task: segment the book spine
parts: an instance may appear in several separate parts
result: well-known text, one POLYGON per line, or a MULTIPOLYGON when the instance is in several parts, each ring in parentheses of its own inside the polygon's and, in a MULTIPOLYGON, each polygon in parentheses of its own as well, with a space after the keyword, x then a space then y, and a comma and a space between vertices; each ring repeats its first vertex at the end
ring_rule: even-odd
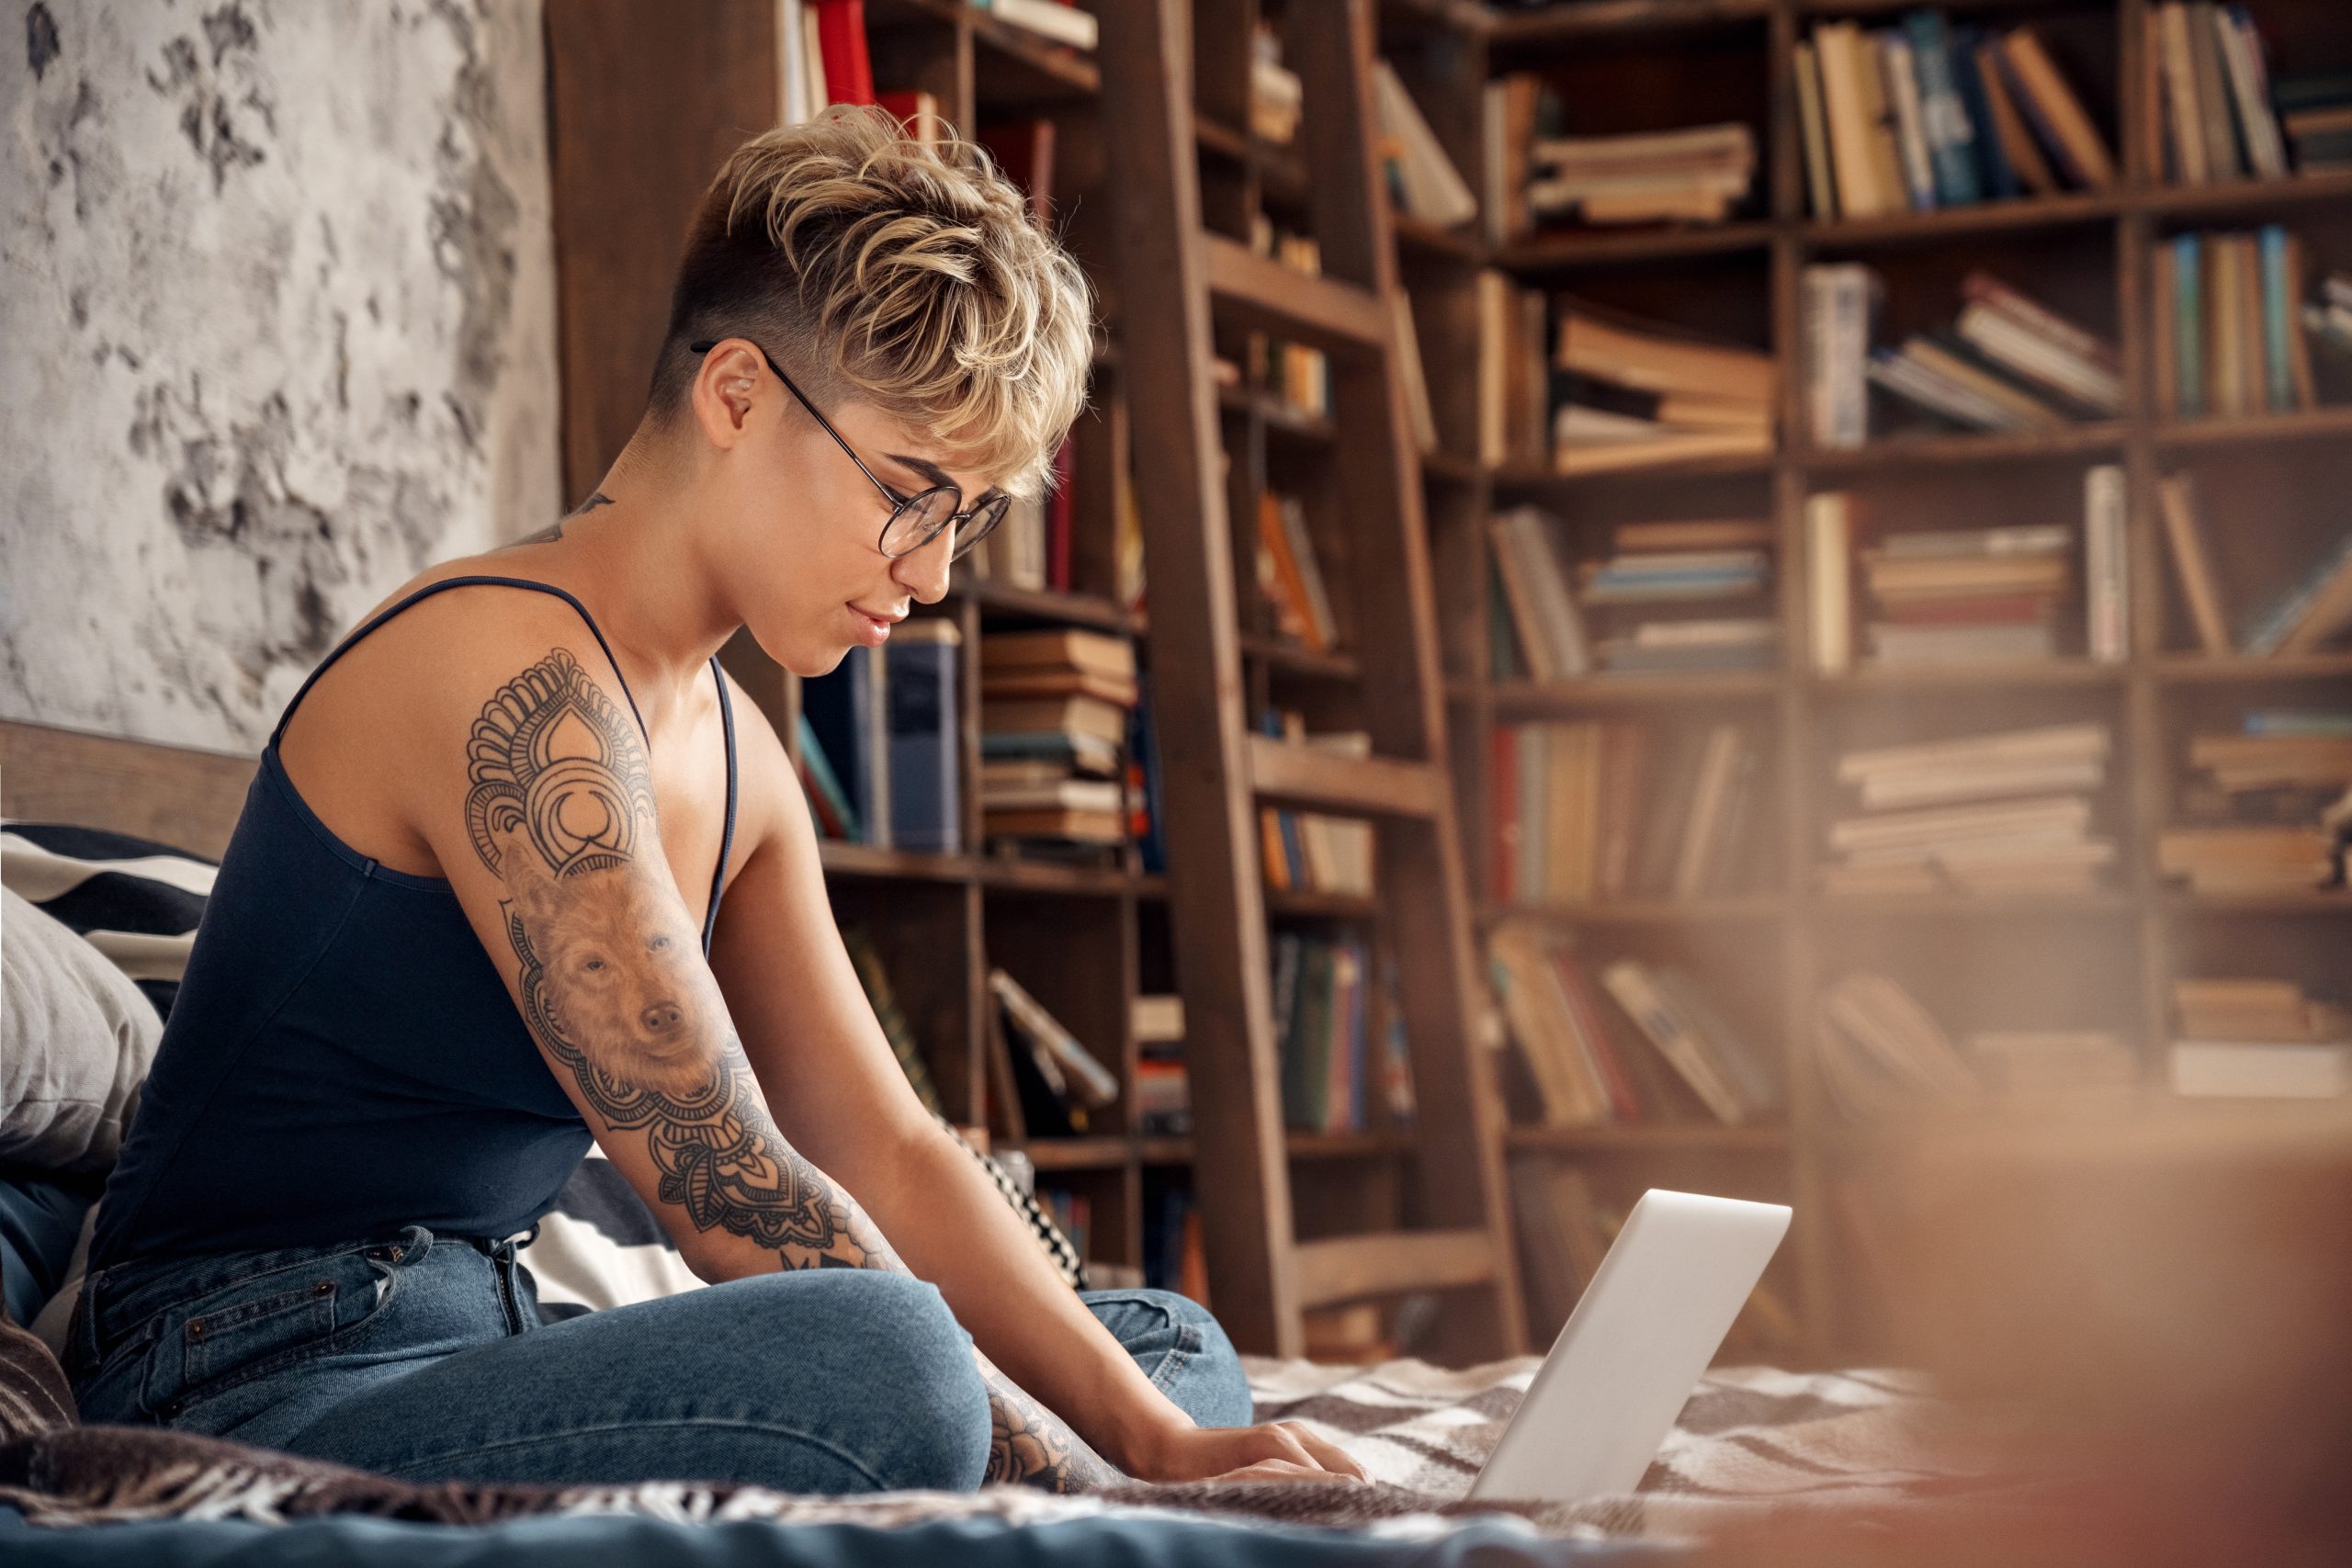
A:
POLYGON ((2287 233, 2282 224, 2265 224, 2258 231, 2260 281, 2265 351, 2265 393, 2267 409, 2274 412, 2291 412, 2297 405, 2292 376, 2290 337, 2295 329, 2291 319, 2295 307, 2288 266, 2287 233))
POLYGON ((887 685, 890 841, 896 848, 952 855, 961 850, 957 757, 960 742, 957 721, 956 666, 959 650, 952 642, 914 643, 896 650, 889 659, 887 685))
POLYGON ((2007 157, 1996 130, 1979 66, 1977 33, 1973 28, 1948 28, 1951 70, 1972 132, 1972 146, 1981 198, 1997 200, 2013 198, 2019 194, 2018 176, 2007 157))
POLYGON ((1819 492, 1806 499, 1805 509, 1813 658, 1815 669, 1825 672, 1841 672, 1849 662, 1851 606, 1849 584, 1849 499, 1843 492, 1819 492))
POLYGON ((2200 236, 2186 232, 2171 240, 2174 298, 2168 303, 2173 316, 2173 344, 2177 365, 2178 401, 2176 412, 2184 417, 2199 417, 2207 412, 2204 322, 2204 284, 2200 236))
POLYGON ((2100 464, 2086 471, 2085 536, 2089 657, 2099 662, 2120 662, 2128 657, 2128 586, 2126 578, 2124 475, 2120 465, 2100 464))
POLYGON ((1968 205, 1981 199, 1973 142, 1974 131, 1955 75, 1949 28, 1942 13, 1924 9, 1910 13, 1905 19, 1913 63, 1917 75, 1921 120, 1934 177, 1934 189, 1939 205, 1968 205))
POLYGON ((1890 28, 1878 35, 1878 56, 1894 119, 1896 142, 1908 203, 1913 211, 1933 210, 1937 198, 1933 164, 1922 109, 1920 88, 1911 47, 1905 33, 1890 28))

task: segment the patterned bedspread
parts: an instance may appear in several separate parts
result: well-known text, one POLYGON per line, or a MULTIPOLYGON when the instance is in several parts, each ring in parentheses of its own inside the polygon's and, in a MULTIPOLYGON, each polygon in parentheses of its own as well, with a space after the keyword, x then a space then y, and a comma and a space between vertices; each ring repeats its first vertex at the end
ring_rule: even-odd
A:
POLYGON ((0 1497, 39 1525, 66 1526, 171 1517, 240 1517, 271 1522, 338 1512, 472 1524, 535 1515, 633 1514, 674 1520, 752 1519, 893 1527, 947 1517, 989 1516, 1020 1523, 1118 1515, 1146 1518, 1213 1513, 1366 1530, 1385 1538, 1439 1536, 1473 1516, 1516 1515, 1539 1535, 1658 1539, 1697 1536, 1774 1508, 1906 1506, 1992 1495, 2003 1483, 1959 1462, 1939 1405, 1909 1373, 1871 1371, 1795 1373, 1757 1369, 1715 1371, 1704 1378, 1636 1494, 1572 1506, 1468 1504, 1463 1497, 1539 1363, 1532 1356, 1457 1371, 1405 1359, 1367 1368, 1259 1359, 1249 1362, 1260 1418, 1305 1421, 1354 1452, 1376 1479, 1371 1487, 1280 1482, 1222 1485, 1132 1486, 1071 1498, 1001 1487, 972 1495, 899 1493, 856 1498, 799 1498, 752 1486, 665 1483, 620 1487, 415 1484, 193 1435, 124 1427, 66 1427, 0 1445, 0 1497))

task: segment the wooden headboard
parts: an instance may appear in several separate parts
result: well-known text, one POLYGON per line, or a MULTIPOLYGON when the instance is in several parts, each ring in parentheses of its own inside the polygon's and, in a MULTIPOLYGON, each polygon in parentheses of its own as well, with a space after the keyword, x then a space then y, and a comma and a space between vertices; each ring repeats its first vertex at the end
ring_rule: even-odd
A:
POLYGON ((218 859, 225 849, 258 763, 253 757, 102 736, 37 724, 0 720, 0 817, 74 824, 128 833, 218 859))

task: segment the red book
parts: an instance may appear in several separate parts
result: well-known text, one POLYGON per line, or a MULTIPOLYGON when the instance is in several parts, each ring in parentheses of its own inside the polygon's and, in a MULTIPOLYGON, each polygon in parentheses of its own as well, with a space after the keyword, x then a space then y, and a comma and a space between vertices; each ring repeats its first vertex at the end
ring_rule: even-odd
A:
POLYGON ((936 147, 943 120, 936 96, 926 91, 908 90, 879 94, 876 101, 903 127, 908 136, 924 147, 936 147))
POLYGON ((1049 498, 1046 522, 1048 555, 1047 580, 1050 587, 1066 592, 1072 590, 1072 547, 1075 469, 1070 445, 1067 437, 1057 449, 1053 461, 1056 482, 1049 498))
POLYGON ((1585 1040, 1602 1077, 1614 1121, 1634 1123, 1644 1119, 1640 1098, 1574 955, 1565 949, 1554 948, 1551 956, 1561 988, 1574 1014, 1577 1032, 1585 1040))
POLYGON ((1490 784, 1490 897, 1498 907, 1516 901, 1515 874, 1520 829, 1517 818, 1518 785, 1516 764, 1516 726, 1498 725, 1491 732, 1490 784))
POLYGON ((1057 129, 1053 120, 1042 118, 983 125, 976 138, 1006 178, 1029 195, 1032 209, 1040 225, 1050 229, 1057 129))
POLYGON ((872 105, 876 102, 865 23, 864 0, 816 0, 820 51, 830 104, 872 105))

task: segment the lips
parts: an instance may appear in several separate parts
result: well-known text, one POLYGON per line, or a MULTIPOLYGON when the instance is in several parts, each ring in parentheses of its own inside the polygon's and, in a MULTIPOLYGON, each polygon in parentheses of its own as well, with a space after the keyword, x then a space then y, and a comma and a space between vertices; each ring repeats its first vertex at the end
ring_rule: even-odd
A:
POLYGON ((903 615, 887 616, 875 615, 854 604, 847 605, 858 624, 859 640, 869 646, 878 646, 887 641, 892 626, 903 615))

